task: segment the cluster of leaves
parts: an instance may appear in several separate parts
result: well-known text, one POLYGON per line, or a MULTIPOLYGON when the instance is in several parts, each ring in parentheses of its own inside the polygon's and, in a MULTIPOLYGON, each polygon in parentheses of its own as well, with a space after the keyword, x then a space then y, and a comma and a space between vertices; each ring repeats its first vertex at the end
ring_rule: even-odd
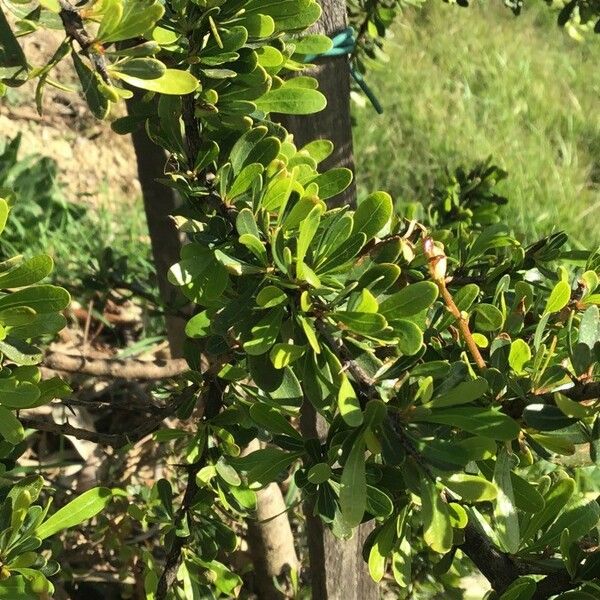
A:
MULTIPOLYGON (((0 596, 14 600, 45 597, 53 592, 53 586, 47 578, 59 570, 58 564, 41 551, 43 541, 59 531, 77 525, 101 511, 111 498, 112 491, 99 488, 83 494, 54 514, 49 515, 50 501, 46 502, 44 507, 36 503, 44 486, 43 478, 36 476, 19 479, 14 471, 17 459, 27 448, 25 429, 15 414, 19 410, 39 407, 69 394, 69 387, 57 377, 42 380, 38 366, 44 356, 34 342, 55 334, 64 327, 66 320, 60 312, 69 304, 69 294, 63 288, 39 283, 52 271, 53 261, 49 256, 42 254, 27 259, 17 256, 3 261, 0 265, 0 433, 0 472, 2 479, 0 490, 0 596)), ((4 229, 13 200, 10 195, 0 199, 0 233, 4 229)))
MULTIPOLYGON (((439 265, 448 260, 448 272, 441 276, 433 269, 422 230, 394 215, 391 198, 381 191, 366 197, 354 212, 344 208, 327 210, 323 200, 342 192, 350 179, 342 168, 318 174, 311 165, 327 157, 328 144, 318 141, 298 151, 288 138, 262 164, 267 130, 257 126, 239 139, 217 177, 220 197, 235 208, 234 223, 215 213, 182 222, 191 242, 170 275, 188 297, 204 309, 188 323, 187 334, 198 341, 197 349, 222 365, 217 377, 225 387, 225 409, 218 418, 235 440, 248 438, 241 430, 254 427, 253 436, 270 433, 271 446, 243 458, 221 456, 237 473, 228 484, 262 486, 300 460, 294 479, 305 495, 314 496, 316 513, 342 537, 366 519, 376 518, 380 523, 364 549, 374 578, 380 580, 390 559, 399 584, 409 583, 411 536, 422 538, 432 551, 445 555, 448 569, 467 526, 481 527, 497 547, 530 562, 563 552, 573 578, 592 573, 597 556, 584 554, 578 544, 600 522, 598 501, 575 493, 575 485, 554 457, 573 454, 586 444, 595 463, 600 431, 595 387, 581 402, 569 398, 596 375, 600 334, 597 255, 576 255, 574 268, 555 267, 567 238, 560 234, 523 249, 502 224, 485 225, 480 231, 452 226, 431 232, 445 244, 432 252, 439 265), (306 400, 326 419, 330 430, 324 443, 303 439, 290 424, 306 400), (541 461, 549 463, 543 480, 535 486, 526 470, 541 461), (474 366, 469 340, 481 350, 474 366), (471 340, 462 337, 464 324, 469 332, 471 340)), ((521 584, 533 593, 535 581, 521 584)))
POLYGON ((230 597, 239 591, 240 579, 221 558, 238 545, 235 530, 224 523, 224 513, 236 521, 253 513, 256 490, 294 471, 294 483, 336 535, 348 538, 360 523, 374 520, 377 524, 364 549, 373 579, 380 581, 389 568, 400 586, 410 585, 412 554, 421 547, 437 558, 437 572, 449 571, 459 547, 479 566, 486 546, 518 567, 520 576, 501 598, 527 600, 554 574, 584 595, 598 595, 598 498, 579 489, 563 464, 563 457, 587 451, 586 461, 597 464, 600 433, 598 375, 600 328, 600 257, 595 253, 568 250, 566 235, 559 233, 524 248, 497 218, 498 197, 491 186, 502 174, 487 163, 471 173, 461 173, 432 206, 430 228, 395 213, 392 198, 384 192, 371 193, 355 208, 326 206, 349 186, 353 175, 346 169, 318 170, 333 148, 323 139, 299 149, 270 113, 306 114, 322 109, 325 101, 310 76, 285 77, 304 68, 303 57, 328 49, 330 41, 320 36, 298 36, 321 15, 315 0, 172 0, 166 3, 101 0, 76 12, 69 5, 44 2, 21 20, 20 31, 60 18, 68 35, 49 66, 32 70, 7 24, 0 23, 0 33, 17 64, 4 57, 4 82, 13 85, 22 74, 50 85, 53 65, 70 53, 92 112, 105 118, 110 104, 131 94, 125 84, 146 90, 129 115, 113 122, 115 130, 125 133, 141 125, 170 155, 163 182, 176 188, 187 201, 176 219, 189 241, 169 277, 199 309, 187 325, 190 397, 178 416, 189 416, 200 399, 206 419, 189 427, 158 432, 189 463, 187 487, 182 501, 167 481, 159 482, 129 513, 143 525, 158 524, 158 537, 182 555, 174 585, 167 590, 157 571, 157 557, 141 549, 147 597, 196 598, 208 594, 230 597), (301 407, 313 406, 328 426, 325 439, 307 439, 296 427, 301 407), (241 448, 257 437, 268 445, 242 458, 241 448))

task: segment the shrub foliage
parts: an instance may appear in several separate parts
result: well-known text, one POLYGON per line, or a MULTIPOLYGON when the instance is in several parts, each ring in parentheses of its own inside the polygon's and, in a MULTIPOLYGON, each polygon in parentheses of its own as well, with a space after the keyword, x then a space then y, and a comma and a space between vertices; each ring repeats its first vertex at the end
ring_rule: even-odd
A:
MULTIPOLYGON (((419 222, 395 211, 393 199, 383 191, 369 194, 354 208, 327 203, 349 187, 353 174, 345 168, 318 169, 333 149, 327 140, 317 140, 300 149, 271 115, 317 113, 326 103, 313 78, 302 73, 306 58, 330 50, 329 38, 301 33, 321 16, 316 0, 101 0, 76 8, 64 0, 43 0, 40 4, 4 1, 12 17, 0 16, 2 80, 9 87, 35 79, 40 110, 45 87, 64 85, 54 79, 54 66, 70 57, 91 112, 102 120, 121 99, 133 98, 133 110, 111 122, 116 132, 127 133, 141 126, 170 156, 161 181, 178 190, 186 202, 175 219, 188 241, 168 277, 198 309, 187 325, 189 373, 180 381, 172 412, 189 421, 184 428, 159 430, 155 437, 186 465, 178 481, 161 480, 137 497, 128 513, 143 529, 153 524, 168 556, 134 545, 128 550, 144 563, 146 598, 232 597, 242 582, 225 557, 237 547, 239 530, 230 523, 252 517, 257 490, 292 473, 295 485, 335 535, 348 538, 363 521, 376 522, 363 550, 372 577, 379 582, 389 571, 401 589, 411 585, 411 559, 426 556, 441 579, 450 570, 458 548, 476 564, 502 599, 598 597, 600 554, 597 549, 600 505, 582 485, 587 468, 599 462, 600 254, 571 248, 561 232, 524 247, 503 222, 495 182, 505 175, 489 162, 456 174, 448 188, 437 191, 419 222), (44 28, 64 29, 65 36, 48 65, 30 65, 17 38, 44 28), (298 415, 311 406, 328 428, 323 439, 308 439, 297 429, 298 415), (257 437, 267 444, 243 458, 239 450, 257 437)), ((9 260, 0 265, 1 298, 0 450, 7 477, 23 443, 24 429, 13 412, 46 403, 68 392, 60 380, 40 380, 41 351, 31 343, 62 328, 69 295, 60 288, 37 284, 53 267, 48 256, 9 260)), ((50 594, 58 565, 48 557, 46 539, 99 513, 120 490, 93 489, 53 514, 36 503, 44 481, 32 476, 5 487, 0 517, 1 598, 28 598, 50 594)), ((364 25, 358 51, 368 54, 371 36, 383 35, 397 3, 350 2, 351 16, 364 25)), ((576 13, 592 23, 593 3, 570 2, 561 14, 564 21, 576 13)), ((0 208, 3 226, 11 199, 0 208)))

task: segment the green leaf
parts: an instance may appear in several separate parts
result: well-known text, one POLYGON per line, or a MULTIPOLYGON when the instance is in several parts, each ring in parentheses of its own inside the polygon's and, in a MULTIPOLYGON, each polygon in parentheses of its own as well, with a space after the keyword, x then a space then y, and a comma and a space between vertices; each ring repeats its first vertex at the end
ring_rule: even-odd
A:
POLYGON ((252 339, 244 343, 244 350, 251 355, 258 355, 263 354, 270 350, 278 337, 283 317, 283 313, 281 309, 272 309, 252 328, 252 339))
POLYGON ((7 272, 0 274, 0 289, 25 287, 37 283, 48 275, 49 275, 53 267, 53 261, 51 257, 47 255, 38 255, 26 261, 22 264, 7 272))
POLYGON ((280 433, 298 439, 302 439, 300 433, 293 428, 288 420, 277 409, 260 402, 256 402, 250 406, 250 416, 254 422, 262 427, 271 433, 280 433))
POLYGON ((313 206, 313 208, 305 219, 300 224, 297 245, 297 256, 296 258, 298 263, 303 263, 309 247, 318 229, 323 210, 320 205, 313 206))
POLYGON ((330 467, 327 463, 318 463, 312 466, 308 472, 307 477, 308 481, 316 485, 322 484, 330 479, 332 475, 332 471, 330 467))
POLYGON ((367 240, 376 236, 389 223, 393 210, 393 202, 391 196, 384 192, 375 192, 366 197, 358 206, 354 215, 354 222, 353 233, 365 233, 367 240))
POLYGON ((319 34, 311 34, 309 35, 305 35, 297 40, 294 40, 295 46, 295 53, 319 55, 328 51, 332 48, 333 44, 332 40, 327 36, 319 34))
POLYGON ((269 483, 276 481, 278 476, 300 457, 300 453, 291 453, 272 447, 268 447, 256 451, 240 459, 229 459, 236 468, 247 472, 248 482, 254 487, 263 487, 269 483))
POLYGON ((251 234, 245 234, 239 237, 239 242, 247 248, 265 267, 268 263, 268 259, 266 249, 264 245, 259 238, 251 234))
POLYGON ((110 103, 104 94, 102 94, 99 87, 102 82, 98 74, 85 64, 75 51, 71 55, 75 69, 79 78, 84 95, 89 108, 92 113, 97 119, 102 120, 108 116, 110 103))
POLYGON ((0 434, 5 440, 11 444, 16 445, 24 439, 24 430, 21 424, 11 411, 0 405, 0 434))
MULTIPOLYGON (((534 486, 514 472, 511 472, 511 480, 514 496, 515 505, 518 510, 532 514, 537 513, 543 509, 545 504, 543 497, 534 486)), ((494 462, 490 460, 486 460, 478 463, 483 475, 489 479, 492 479, 494 474, 494 462)))
POLYGON ((565 510, 541 537, 528 547, 529 551, 543 548, 547 546, 553 547, 557 547, 560 541, 560 537, 564 529, 568 529, 573 540, 579 540, 600 523, 600 506, 595 499, 590 500, 583 498, 578 500, 565 510))
POLYGON ((564 478, 552 486, 544 498, 544 505, 541 510, 534 512, 524 531, 522 538, 523 543, 533 538, 539 530, 544 528, 547 524, 552 522, 560 512, 567 504, 575 490, 575 481, 570 478, 564 478))
POLYGON ((510 441, 518 437, 520 430, 518 423, 511 418, 497 410, 469 406, 471 407, 457 407, 429 410, 418 407, 413 414, 413 419, 418 422, 426 422, 442 424, 462 429, 473 434, 501 441, 510 441))
POLYGON ((360 404, 353 386, 347 376, 342 372, 341 382, 338 393, 338 407, 343 420, 351 427, 359 427, 363 422, 363 415, 360 404))
POLYGON ((255 102, 258 109, 266 113, 277 113, 293 115, 306 115, 319 112, 324 109, 327 103, 325 96, 316 90, 285 85, 277 89, 270 90, 255 102))
POLYGON ((242 484, 241 479, 235 469, 229 464, 225 460, 224 456, 220 456, 215 464, 215 468, 220 477, 229 485, 233 487, 238 487, 242 484))
POLYGON ((412 356, 418 353, 423 344, 423 333, 419 327, 413 322, 406 319, 397 319, 389 323, 398 339, 398 349, 406 356, 412 356))
POLYGON ((592 350, 600 338, 600 310, 597 305, 593 305, 588 307, 582 316, 579 328, 579 333, 578 342, 587 346, 592 350))
MULTIPOLYGON (((228 198, 234 199, 250 190, 255 182, 264 171, 264 167, 260 164, 256 163, 248 164, 239 172, 227 193, 228 198)), ((258 238, 260 237, 256 225, 255 226, 256 231, 251 231, 243 232, 243 234, 251 234, 258 238)), ((249 212, 251 216, 253 214, 248 209, 243 209, 249 212)), ((240 219, 238 214, 237 222, 240 219)))
POLYGON ((256 299, 257 305, 263 308, 271 308, 277 306, 286 302, 288 298, 286 294, 280 288, 270 285, 262 289, 258 294, 256 299))
POLYGON ((545 314, 552 314, 561 311, 569 302, 571 294, 571 286, 565 281, 560 280, 553 289, 548 299, 544 313, 545 314))
POLYGON ((0 404, 12 409, 20 409, 27 408, 35 404, 40 395, 40 391, 37 386, 29 382, 19 382, 13 377, 6 379, 0 379, 0 404))
MULTIPOLYGON (((230 161, 233 169, 233 173, 237 175, 248 162, 260 162, 249 158, 257 146, 266 135, 269 130, 263 126, 259 126, 249 130, 239 137, 230 152, 230 161)), ((251 212, 250 209, 243 209, 251 212)), ((251 230, 247 232, 253 233, 251 230)))
POLYGON ((376 487, 367 484, 367 512, 368 512, 376 517, 382 518, 389 517, 394 511, 394 505, 391 498, 384 492, 376 487))
POLYGON ((430 307, 438 297, 438 287, 432 282, 423 281, 412 284, 385 299, 380 305, 380 313, 390 320, 413 316, 430 307))
POLYGON ((396 536, 396 519, 390 519, 380 528, 375 538, 374 544, 371 547, 368 559, 368 566, 371 577, 375 582, 380 582, 385 574, 387 557, 392 552, 394 540, 396 536))
POLYGON ((45 313, 43 314, 37 314, 31 317, 27 323, 7 327, 7 333, 13 338, 17 338, 22 340, 35 338, 47 335, 54 335, 60 331, 66 326, 67 322, 66 318, 61 313, 45 313))
POLYGON ((494 473, 494 482, 497 488, 497 497, 494 509, 495 531, 498 539, 503 549, 510 554, 514 554, 518 551, 520 540, 519 522, 516 508, 511 476, 511 472, 513 465, 513 460, 504 447, 503 447, 497 455, 494 473))
POLYGON ((441 408, 470 403, 482 397, 488 390, 488 383, 483 377, 479 377, 473 380, 460 383, 448 392, 438 396, 434 396, 428 406, 435 408, 441 408))
POLYGON ((154 79, 144 79, 137 77, 131 76, 125 73, 112 73, 118 78, 135 87, 159 93, 170 95, 185 95, 194 92, 200 85, 198 80, 189 72, 176 69, 166 69, 163 75, 154 79))
POLYGON ((528 344, 522 339, 512 341, 508 360, 510 366, 518 375, 524 374, 524 365, 531 360, 532 356, 531 350, 528 344))
POLYGON ((210 329, 211 321, 208 315, 207 311, 202 311, 190 319, 187 323, 185 329, 186 335, 191 338, 204 338, 211 334, 211 330, 210 329))
POLYGON ((475 306, 475 328, 480 331, 489 332, 495 331, 501 328, 503 323, 503 316, 501 311, 493 305, 481 303, 475 306))
POLYGON ((364 245, 367 237, 362 233, 357 235, 353 235, 340 244, 335 249, 328 253, 324 261, 320 264, 316 270, 317 274, 330 272, 343 266, 356 257, 364 245))
POLYGON ((123 17, 124 9, 124 5, 122 0, 105 0, 102 2, 103 14, 97 34, 97 40, 105 40, 113 31, 116 31, 123 17))
POLYGON ((5 357, 19 365, 37 365, 43 360, 43 352, 38 348, 20 339, 10 336, 6 336, 4 340, 0 342, 0 351, 5 357))
POLYGON ((501 596, 499 600, 530 600, 533 596, 536 590, 536 581, 532 577, 524 576, 517 579, 511 584, 501 596))
POLYGON ((53 535, 62 530, 74 527, 93 517, 106 508, 112 498, 112 493, 110 489, 101 487, 97 487, 84 492, 52 515, 36 529, 35 536, 43 540, 53 535))
POLYGON ((319 175, 310 182, 318 185, 319 189, 319 198, 325 200, 336 196, 348 188, 353 179, 353 174, 351 170, 346 168, 338 168, 334 169, 331 169, 319 175))
POLYGON ((162 5, 154 0, 125 0, 123 4, 123 13, 118 23, 118 26, 113 25, 110 31, 105 32, 104 37, 99 40, 104 44, 127 40, 139 37, 144 37, 144 34, 148 33, 164 14, 164 9, 162 5))
POLYGON ((0 232, 1 234, 4 230, 8 219, 9 211, 10 210, 8 204, 4 198, 0 198, 0 232))
POLYGON ((110 68, 110 73, 117 78, 123 75, 144 80, 151 80, 160 78, 166 73, 166 67, 162 62, 154 58, 134 58, 117 63, 110 68))
POLYGON ((586 418, 590 413, 587 407, 573 400, 572 400, 560 393, 555 393, 554 396, 556 405, 566 416, 578 419, 586 418))
POLYGON ((428 477, 424 476, 420 479, 421 491, 421 499, 422 505, 421 512, 421 516, 423 524, 423 538, 425 542, 433 551, 441 554, 445 554, 452 548, 453 534, 453 530, 450 521, 447 504, 442 499, 434 483, 428 477))
POLYGON ((282 369, 301 357, 305 351, 305 347, 291 344, 286 344, 283 343, 279 344, 275 344, 270 351, 270 358, 273 364, 276 369, 282 369))
POLYGON ((26 77, 27 71, 27 59, 9 24, 4 15, 4 10, 0 10, 0 65, 4 68, 15 67, 22 71, 26 77))
POLYGON ((456 473, 443 480, 444 485, 457 494, 464 500, 468 502, 475 502, 490 501, 495 499, 498 492, 496 486, 491 482, 480 476, 472 475, 461 473, 456 473))
POLYGON ((321 140, 315 140, 307 144, 302 148, 301 153, 306 153, 315 160, 317 164, 323 161, 329 157, 333 151, 334 147, 333 142, 323 139, 321 140))
POLYGON ((541 431, 554 431, 568 426, 575 422, 575 419, 566 416, 561 409, 554 405, 539 403, 527 405, 523 411, 523 419, 527 425, 541 431))
POLYGON ((260 239, 260 232, 253 213, 249 208, 243 208, 238 214, 236 218, 236 228, 239 235, 251 234, 260 239))
POLYGON ((341 514, 347 526, 353 528, 359 525, 363 518, 367 504, 367 489, 365 465, 365 444, 363 436, 359 436, 352 447, 343 469, 340 482, 340 489, 339 498, 341 514))
POLYGON ((70 301, 70 296, 68 292, 62 288, 50 285, 39 285, 30 287, 4 296, 0 298, 0 311, 15 307, 26 306, 32 308, 37 314, 60 311, 67 307, 70 301))
POLYGON ((263 272, 264 268, 244 262, 226 254, 220 250, 215 250, 214 254, 214 258, 232 274, 237 276, 257 274, 263 272))
POLYGON ((375 313, 347 312, 334 312, 330 316, 349 329, 357 333, 368 336, 375 335, 384 329, 387 324, 385 319, 381 314, 375 313))

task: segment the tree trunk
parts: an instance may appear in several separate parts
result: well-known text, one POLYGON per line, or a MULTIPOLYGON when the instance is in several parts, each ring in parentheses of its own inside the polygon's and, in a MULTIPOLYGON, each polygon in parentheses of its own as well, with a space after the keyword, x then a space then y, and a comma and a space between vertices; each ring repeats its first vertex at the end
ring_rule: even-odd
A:
MULTIPOLYGON (((305 510, 310 562, 310 573, 313 599, 322 600, 373 600, 378 598, 378 588, 370 577, 367 566, 362 557, 362 546, 373 526, 362 525, 351 540, 337 540, 318 517, 312 516, 312 507, 306 506, 305 510)), ((283 117, 279 120, 294 137, 296 145, 300 147, 315 139, 330 139, 335 145, 334 153, 322 164, 324 170, 336 167, 346 167, 354 171, 353 148, 350 109, 350 71, 348 57, 326 57, 316 61, 317 67, 309 74, 317 78, 321 92, 325 94, 328 103, 326 109, 312 116, 283 117)), ((320 21, 312 28, 313 32, 330 36, 347 28, 346 0, 321 0, 323 12, 320 21)), ((323 440, 326 435, 326 424, 310 405, 304 405, 300 428, 306 437, 316 437, 323 440)), ((333 202, 337 205, 356 205, 356 187, 352 185, 333 202)))
MULTIPOLYGON (((257 492, 257 504, 255 518, 247 520, 248 530, 247 539, 253 561, 257 591, 261 600, 282 600, 285 596, 274 586, 273 579, 287 575, 292 570, 297 570, 299 563, 294 544, 294 538, 282 492, 277 483, 272 483, 257 492)), ((242 452, 246 455, 261 448, 259 440, 254 440, 242 452)))
MULTIPOLYGON (((307 116, 282 116, 279 120, 294 137, 296 145, 300 147, 316 139, 327 139, 333 142, 335 147, 331 156, 322 163, 322 169, 326 170, 335 167, 346 167, 354 171, 353 149, 350 108, 350 71, 347 56, 327 57, 315 61, 317 66, 308 74, 317 78, 320 91, 327 97, 327 107, 321 112, 307 116)), ((330 36, 344 30, 348 25, 345 0, 321 0, 322 15, 319 21, 312 27, 311 32, 330 36)), ((356 204, 356 188, 354 182, 344 193, 334 199, 335 205, 356 204)))
MULTIPOLYGON (((179 260, 182 241, 180 234, 171 216, 179 204, 179 200, 175 191, 156 180, 163 175, 167 157, 165 151, 151 141, 147 135, 144 127, 139 127, 131 134, 137 161, 138 176, 141 186, 145 211, 161 300, 167 311, 175 307, 183 306, 180 293, 167 279, 167 274, 170 267, 179 260)), ((166 314, 166 329, 172 358, 183 358, 186 319, 179 316, 166 314)), ((128 102, 128 111, 131 113, 134 100, 128 102)))

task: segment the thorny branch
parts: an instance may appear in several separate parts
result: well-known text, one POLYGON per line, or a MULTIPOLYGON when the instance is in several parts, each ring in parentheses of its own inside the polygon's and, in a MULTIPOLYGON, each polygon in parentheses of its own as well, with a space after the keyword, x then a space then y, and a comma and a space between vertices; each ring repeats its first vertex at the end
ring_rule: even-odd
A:
POLYGON ((71 38, 78 42, 82 52, 92 63, 94 67, 105 83, 110 83, 110 79, 107 69, 106 62, 101 52, 95 51, 95 40, 89 35, 84 26, 83 21, 77 9, 66 0, 59 0, 60 10, 59 15, 62 21, 66 34, 71 38))

